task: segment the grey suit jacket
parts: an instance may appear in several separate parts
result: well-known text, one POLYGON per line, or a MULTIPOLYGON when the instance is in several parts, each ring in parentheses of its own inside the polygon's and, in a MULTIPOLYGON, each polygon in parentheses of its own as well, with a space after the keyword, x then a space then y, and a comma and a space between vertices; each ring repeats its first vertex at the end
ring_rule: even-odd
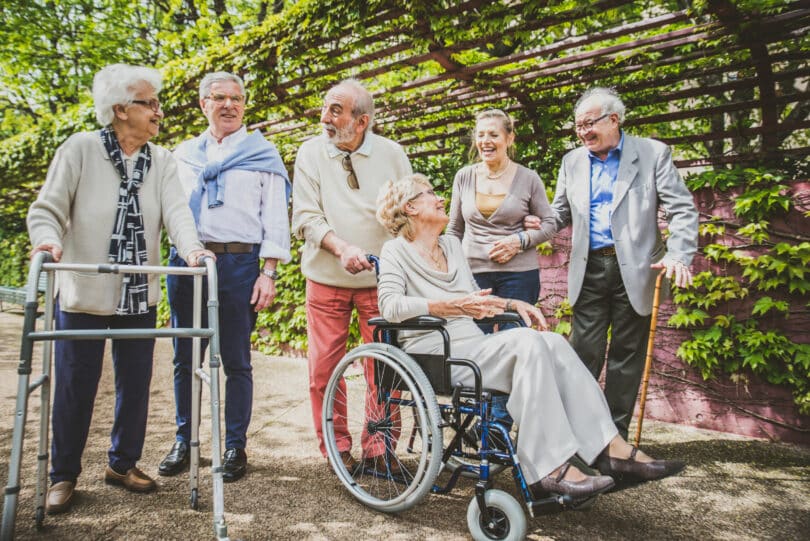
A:
MULTIPOLYGON (((651 264, 659 261, 666 255, 689 266, 697 249, 698 215, 693 198, 674 165, 669 147, 656 140, 630 136, 625 133, 623 148, 616 182, 614 186, 611 219, 611 229, 622 278, 632 306, 641 316, 651 314, 655 282, 657 271, 649 268, 651 264), (658 204, 664 208, 669 228, 669 235, 665 247, 658 225, 658 204)), ((571 305, 575 304, 582 287, 589 250, 590 214, 590 163, 587 148, 579 147, 563 157, 552 207, 555 214, 558 230, 572 224, 572 245, 569 264, 568 283, 568 295, 571 305)))

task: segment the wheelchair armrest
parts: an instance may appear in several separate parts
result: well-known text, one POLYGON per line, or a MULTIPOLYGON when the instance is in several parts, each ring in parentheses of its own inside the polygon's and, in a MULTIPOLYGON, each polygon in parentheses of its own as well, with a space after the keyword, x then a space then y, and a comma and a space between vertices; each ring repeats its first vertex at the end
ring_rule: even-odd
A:
POLYGON ((390 322, 381 317, 376 317, 369 320, 368 323, 371 326, 378 327, 382 329, 403 330, 412 330, 435 329, 443 328, 446 324, 446 319, 435 316, 425 315, 416 317, 400 322, 390 322))
POLYGON ((521 326, 525 326, 525 323, 520 315, 516 312, 504 312, 504 313, 490 317, 475 320, 476 323, 483 324, 495 324, 516 323, 521 326))

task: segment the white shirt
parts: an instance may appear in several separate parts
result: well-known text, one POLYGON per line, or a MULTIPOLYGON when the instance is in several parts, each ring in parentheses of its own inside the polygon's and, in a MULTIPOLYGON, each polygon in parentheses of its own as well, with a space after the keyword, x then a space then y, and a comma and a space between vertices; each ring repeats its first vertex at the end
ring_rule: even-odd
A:
MULTIPOLYGON (((290 239, 285 180, 275 174, 237 169, 228 169, 222 173, 224 182, 223 206, 209 209, 207 204, 201 204, 198 232, 201 242, 240 242, 261 245, 259 257, 276 259, 285 263, 290 261, 290 239)), ((206 156, 209 161, 220 161, 233 152, 248 133, 243 125, 238 131, 224 138, 220 144, 207 129, 204 135, 207 139, 206 156)), ((184 160, 185 156, 182 145, 175 152, 180 180, 187 198, 197 186, 198 177, 184 160)))

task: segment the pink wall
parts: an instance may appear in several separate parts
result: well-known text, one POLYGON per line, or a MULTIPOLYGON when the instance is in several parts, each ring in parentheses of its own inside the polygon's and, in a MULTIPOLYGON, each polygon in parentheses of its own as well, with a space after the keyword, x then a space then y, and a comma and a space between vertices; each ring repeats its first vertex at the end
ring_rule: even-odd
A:
MULTIPOLYGON (((769 384, 748 373, 733 382, 726 374, 704 382, 699 371, 681 362, 675 354, 679 344, 690 336, 690 332, 667 327, 667 321, 675 309, 669 300, 663 300, 660 307, 645 418, 655 419, 739 434, 810 445, 810 416, 800 415, 788 388, 769 384)), ((566 296, 568 254, 570 250, 570 229, 565 229, 555 238, 553 255, 540 257, 542 273, 541 303, 548 308, 546 314, 566 296)), ((796 182, 791 185, 791 194, 797 208, 784 218, 771 222, 773 241, 786 241, 778 233, 807 237, 810 233, 810 220, 802 214, 810 209, 810 182, 796 182)), ((714 194, 708 190, 700 190, 695 196, 702 223, 711 215, 720 216, 729 221, 738 222, 732 211, 734 194, 714 194)), ((810 313, 805 309, 786 318, 773 315, 765 324, 788 334, 795 342, 810 343, 810 313)), ((693 267, 695 272, 707 270, 723 275, 739 275, 738 268, 720 268, 697 255, 693 267)), ((748 299, 737 304, 721 307, 721 313, 750 314, 750 306, 756 299, 748 299)), ((709 242, 738 245, 744 241, 727 235, 720 239, 701 238, 701 246, 709 242)), ((801 309, 810 299, 800 300, 793 299, 793 305, 801 309)))

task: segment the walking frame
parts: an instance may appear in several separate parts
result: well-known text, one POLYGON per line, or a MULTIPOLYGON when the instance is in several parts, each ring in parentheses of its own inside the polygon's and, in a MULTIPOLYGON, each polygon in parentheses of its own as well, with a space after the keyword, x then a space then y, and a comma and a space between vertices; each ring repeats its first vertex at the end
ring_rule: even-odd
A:
POLYGON ((35 517, 37 528, 41 528, 45 517, 45 501, 47 492, 48 444, 50 415, 52 342, 56 340, 103 339, 192 338, 192 359, 194 368, 192 382, 192 415, 190 451, 190 506, 197 510, 199 502, 199 438, 201 382, 209 386, 211 409, 213 524, 215 536, 220 541, 228 541, 227 527, 224 516, 223 471, 221 463, 220 396, 219 370, 221 363, 219 336, 217 273, 213 257, 203 257, 204 267, 172 267, 107 264, 103 265, 52 263, 51 253, 41 252, 33 256, 28 276, 20 359, 18 370, 19 379, 15 411, 8 484, 5 489, 0 541, 11 541, 13 537, 17 503, 20 490, 20 474, 28 400, 30 395, 39 387, 41 399, 35 499, 35 517), (55 271, 71 271, 114 274, 127 273, 193 275, 193 305, 194 311, 192 328, 152 329, 119 329, 53 330, 54 306, 54 283, 55 271), (41 271, 47 274, 47 285, 45 294, 43 331, 36 330, 38 304, 37 297, 37 285, 41 271), (42 374, 31 382, 33 346, 36 341, 43 341, 42 374), (208 298, 208 327, 201 327, 203 276, 207 276, 208 298), (204 337, 209 340, 209 371, 203 369, 201 356, 201 341, 204 337))
POLYGON ((643 374, 641 393, 639 400, 639 413, 637 423, 634 445, 639 446, 642 428, 646 402, 649 379, 652 362, 655 336, 657 324, 658 311, 660 302, 660 295, 662 283, 666 270, 661 270, 656 279, 651 318, 645 363, 643 374))

